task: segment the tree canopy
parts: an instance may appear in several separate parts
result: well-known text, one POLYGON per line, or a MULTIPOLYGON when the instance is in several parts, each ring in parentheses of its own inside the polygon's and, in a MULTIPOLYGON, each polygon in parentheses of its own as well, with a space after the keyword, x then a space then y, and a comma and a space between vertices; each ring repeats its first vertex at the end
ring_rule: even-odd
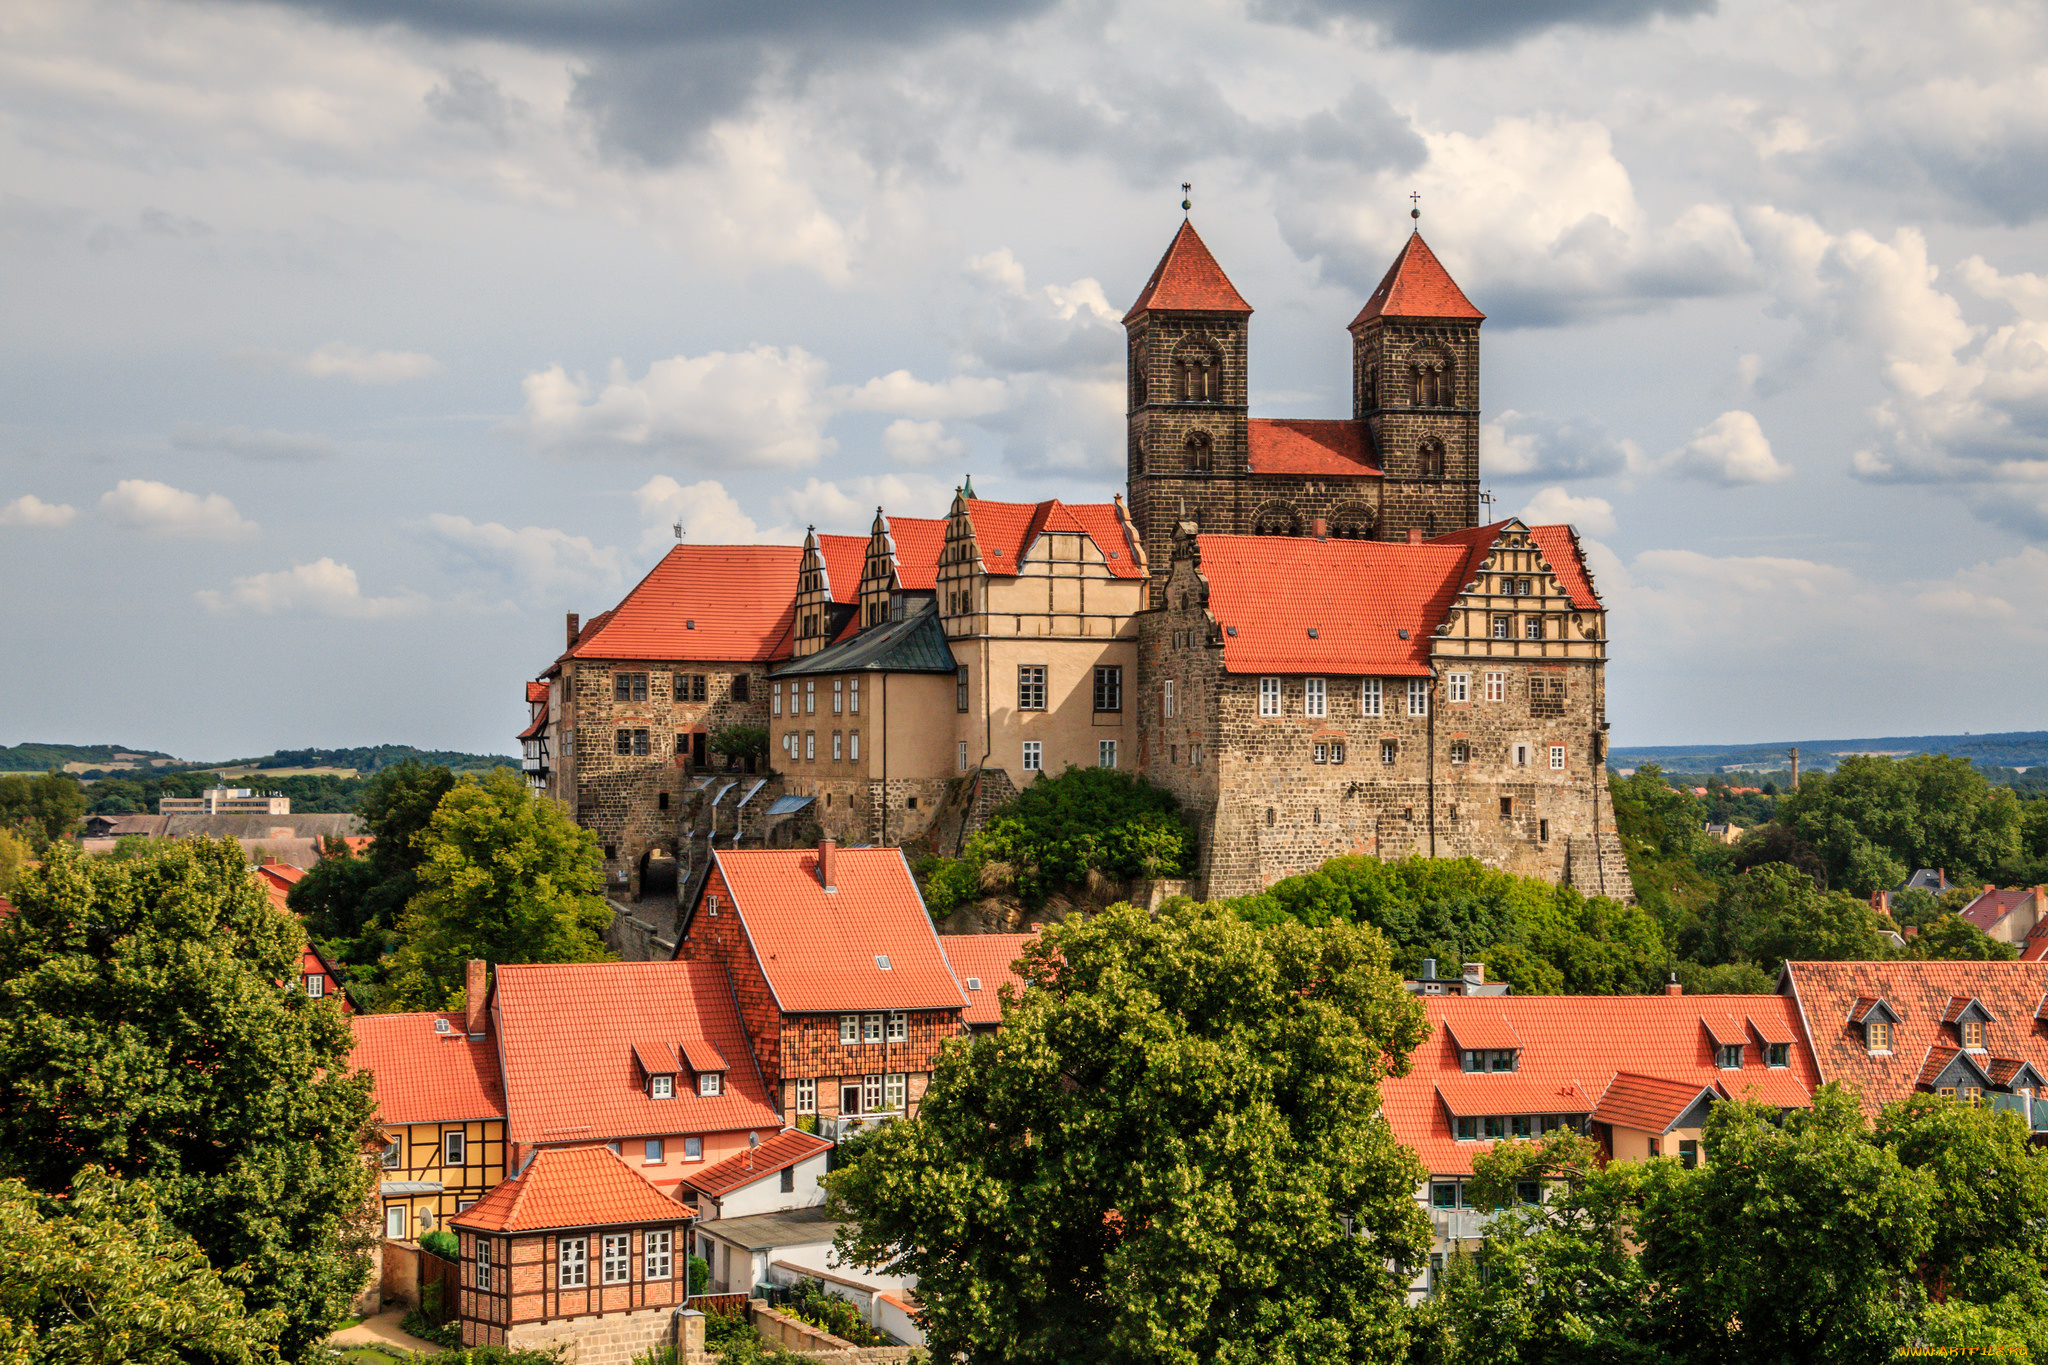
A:
POLYGON ((1427 1247, 1427 1226, 1413 1194, 1425 1172, 1378 1116, 1377 1084, 1423 1037, 1422 1010, 1394 977, 1381 935, 1354 924, 1253 926, 1219 907, 1175 902, 1154 919, 1126 905, 1050 928, 1025 954, 1026 990, 997 1035, 958 1041, 943 1052, 917 1118, 890 1124, 828 1181, 836 1206, 850 1216, 839 1249, 848 1259, 917 1275, 932 1358, 988 1362, 1161 1362, 1167 1365, 1392 1361, 1405 1355, 1403 1297, 1427 1247))
POLYGON ((1944 868, 1957 881, 1981 880, 2022 854, 2022 805, 2010 788, 1992 786, 1968 759, 1924 753, 1901 759, 1873 756, 1843 757, 1835 773, 1812 773, 1780 803, 1779 820, 1822 855, 1830 884, 1860 895, 1897 885, 1915 868, 1944 868))
POLYGON ((83 818, 86 804, 83 789, 77 779, 64 772, 54 770, 38 776, 0 775, 0 827, 13 829, 27 836, 38 846, 65 836, 83 818))

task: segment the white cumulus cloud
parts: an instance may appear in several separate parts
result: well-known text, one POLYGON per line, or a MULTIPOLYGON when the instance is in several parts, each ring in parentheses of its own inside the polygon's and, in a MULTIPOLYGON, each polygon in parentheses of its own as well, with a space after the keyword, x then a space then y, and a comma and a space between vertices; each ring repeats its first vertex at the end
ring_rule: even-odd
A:
POLYGON ((1617 528, 1612 505, 1607 500, 1597 497, 1572 495, 1560 486, 1550 486, 1539 491, 1518 515, 1527 525, 1570 524, 1583 535, 1611 535, 1617 528))
POLYGON ((617 585, 621 578, 619 553, 615 548, 598 546, 587 537, 569 535, 559 529, 529 526, 514 529, 497 522, 476 523, 460 516, 436 512, 425 519, 430 537, 463 568, 494 577, 531 596, 617 585))
POLYGON ((793 469, 811 465, 837 447, 822 431, 833 410, 824 386, 826 363, 801 349, 763 346, 740 352, 715 351, 699 357, 677 356, 652 363, 642 377, 633 379, 622 362, 614 361, 602 386, 554 365, 524 379, 525 411, 518 425, 545 454, 561 457, 605 456, 666 457, 712 467, 746 463, 793 469))
POLYGON ((70 505, 45 503, 33 494, 23 494, 0 508, 0 526, 19 527, 60 528, 69 524, 76 517, 76 509, 70 505))
POLYGON ((883 451, 898 462, 906 464, 926 464, 960 455, 965 449, 964 441, 947 435, 944 425, 938 421, 916 421, 909 418, 898 418, 883 431, 881 442, 883 451))
POLYGON ((915 419, 975 418, 1003 410, 1009 403, 1008 387, 1002 379, 959 376, 938 383, 916 379, 909 371, 900 369, 844 392, 841 402, 847 410, 894 413, 915 419))
POLYGON ((241 611, 267 615, 289 614, 354 618, 380 618, 409 611, 421 604, 417 596, 367 597, 362 594, 357 575, 349 565, 324 558, 284 570, 237 578, 226 591, 203 590, 194 595, 207 609, 222 613, 241 611))
POLYGON ((825 482, 813 477, 801 488, 790 490, 776 497, 776 508, 794 520, 842 533, 862 533, 868 529, 877 506, 894 515, 930 517, 943 516, 950 507, 954 491, 949 483, 924 475, 889 475, 825 482))
POLYGON ((123 528, 160 534, 199 539, 236 539, 254 535, 257 527, 241 517, 231 500, 215 492, 201 496, 154 480, 124 479, 100 498, 101 509, 123 528))
POLYGON ((1680 476, 1732 487, 1777 483, 1792 478, 1792 468, 1778 461, 1756 418, 1748 411, 1730 410, 1696 432, 1692 440, 1666 457, 1665 467, 1680 476))
POLYGON ((801 542, 802 531, 785 525, 762 530, 718 480, 704 480, 685 486, 667 475, 657 475, 632 494, 648 524, 638 548, 645 554, 659 555, 676 542, 675 525, 682 525, 682 541, 698 544, 791 543, 801 542))

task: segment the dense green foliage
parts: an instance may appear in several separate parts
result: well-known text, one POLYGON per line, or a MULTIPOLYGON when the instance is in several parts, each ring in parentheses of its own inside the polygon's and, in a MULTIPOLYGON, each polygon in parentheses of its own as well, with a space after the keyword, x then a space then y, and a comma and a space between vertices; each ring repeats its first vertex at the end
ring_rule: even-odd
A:
POLYGON ((742 762, 766 760, 771 740, 768 727, 751 725, 731 725, 722 728, 710 735, 707 746, 711 753, 742 762))
POLYGON ((1900 884, 1915 868, 1944 868, 1958 882, 1983 881, 2022 855, 2022 804, 2010 789, 1992 787, 1968 760, 1938 755, 1919 755, 1901 760, 1875 757, 1844 757, 1835 773, 1813 773, 1783 800, 1780 821, 1821 854, 1829 884, 1862 896, 1900 884))
POLYGON ((161 797, 196 797, 206 790, 224 784, 230 787, 243 786, 267 793, 274 792, 289 797, 295 814, 344 813, 356 810, 370 780, 358 777, 323 774, 222 778, 209 771, 142 773, 133 777, 117 774, 99 778, 86 788, 89 814, 156 814, 161 797))
POLYGON ((374 1181, 360 1151, 373 1106, 369 1077, 346 1067, 351 1030, 335 1002, 309 1000, 297 982, 304 934, 256 884, 236 843, 202 839, 162 845, 143 858, 101 861, 58 844, 16 886, 17 914, 0 921, 0 1172, 50 1196, 73 1189, 83 1168, 100 1165, 121 1178, 147 1178, 164 1219, 195 1241, 284 1357, 302 1359, 344 1312, 367 1272, 367 1229, 356 1229, 374 1181))
POLYGON ((33 850, 29 840, 10 830, 0 827, 0 896, 10 892, 23 868, 32 858, 33 850))
POLYGON ((11 829, 39 848, 48 842, 72 833, 85 812, 85 796, 80 783, 69 775, 54 770, 38 776, 0 775, 0 828, 11 829))
POLYGON ((124 758, 171 759, 169 754, 114 745, 76 745, 23 743, 12 746, 0 745, 0 772, 43 772, 73 763, 113 765, 124 758))
POLYGON ((1025 954, 1026 990, 999 1034, 949 1044, 915 1118, 882 1126, 867 1149, 827 1178, 833 1201, 846 1216, 838 1250, 847 1261, 917 1275, 928 1343, 936 1360, 1164 1365, 1395 1361, 1406 1352, 1403 1298, 1427 1246, 1427 1225, 1413 1193, 1424 1171, 1378 1116, 1377 1082, 1421 1041, 1423 1011, 1390 970, 1389 950, 1378 932, 1354 924, 1254 926, 1218 907, 1174 902, 1153 918, 1126 905, 1051 927, 1025 954))
POLYGON ((780 1309, 802 1321, 858 1346, 886 1345, 886 1337, 869 1326, 854 1303, 842 1295, 829 1291, 821 1280, 802 1276, 790 1289, 780 1309))
POLYGON ((269 755, 216 766, 245 766, 257 768, 331 767, 352 769, 364 774, 373 774, 392 767, 411 764, 448 768, 457 772, 486 771, 497 768, 519 769, 519 760, 506 756, 475 754, 458 751, 427 751, 404 745, 377 745, 330 749, 300 749, 278 750, 269 755))

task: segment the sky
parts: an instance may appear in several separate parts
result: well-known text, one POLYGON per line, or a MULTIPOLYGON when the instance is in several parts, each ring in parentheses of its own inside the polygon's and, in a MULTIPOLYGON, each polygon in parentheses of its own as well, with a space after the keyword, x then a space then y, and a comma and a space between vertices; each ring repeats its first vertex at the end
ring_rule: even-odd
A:
POLYGON ((369 742, 512 753, 528 679, 560 652, 564 613, 605 610, 674 542, 800 541, 804 531, 864 532, 874 510, 937 516, 966 474, 987 498, 1106 500, 1123 481, 1121 317, 1179 224, 1186 180, 1199 230, 1255 311, 1249 385, 1254 416, 1349 416, 1349 322, 1409 231, 1412 193, 1431 246, 1484 312, 1482 474, 1496 513, 1577 526, 1610 612, 1609 716, 1616 745, 2047 728, 2048 598, 2048 10, 2035 3, 1693 0, 685 0, 8 0, 0 26, 0 742, 123 743, 204 759, 369 742))

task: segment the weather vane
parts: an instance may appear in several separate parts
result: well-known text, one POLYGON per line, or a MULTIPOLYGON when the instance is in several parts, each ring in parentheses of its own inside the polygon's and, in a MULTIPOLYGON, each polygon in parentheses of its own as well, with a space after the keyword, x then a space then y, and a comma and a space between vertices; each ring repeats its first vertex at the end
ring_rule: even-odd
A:
POLYGON ((1183 182, 1181 186, 1184 195, 1181 205, 1185 213, 1191 210, 1191 182, 1183 182))
POLYGON ((674 523, 672 527, 675 539, 680 541, 683 537, 684 531, 683 524, 679 520, 674 523))
POLYGON ((1411 192, 1411 220, 1418 220, 1412 228, 1413 231, 1419 232, 1419 219, 1420 215, 1419 202, 1420 197, 1419 192, 1411 192))

